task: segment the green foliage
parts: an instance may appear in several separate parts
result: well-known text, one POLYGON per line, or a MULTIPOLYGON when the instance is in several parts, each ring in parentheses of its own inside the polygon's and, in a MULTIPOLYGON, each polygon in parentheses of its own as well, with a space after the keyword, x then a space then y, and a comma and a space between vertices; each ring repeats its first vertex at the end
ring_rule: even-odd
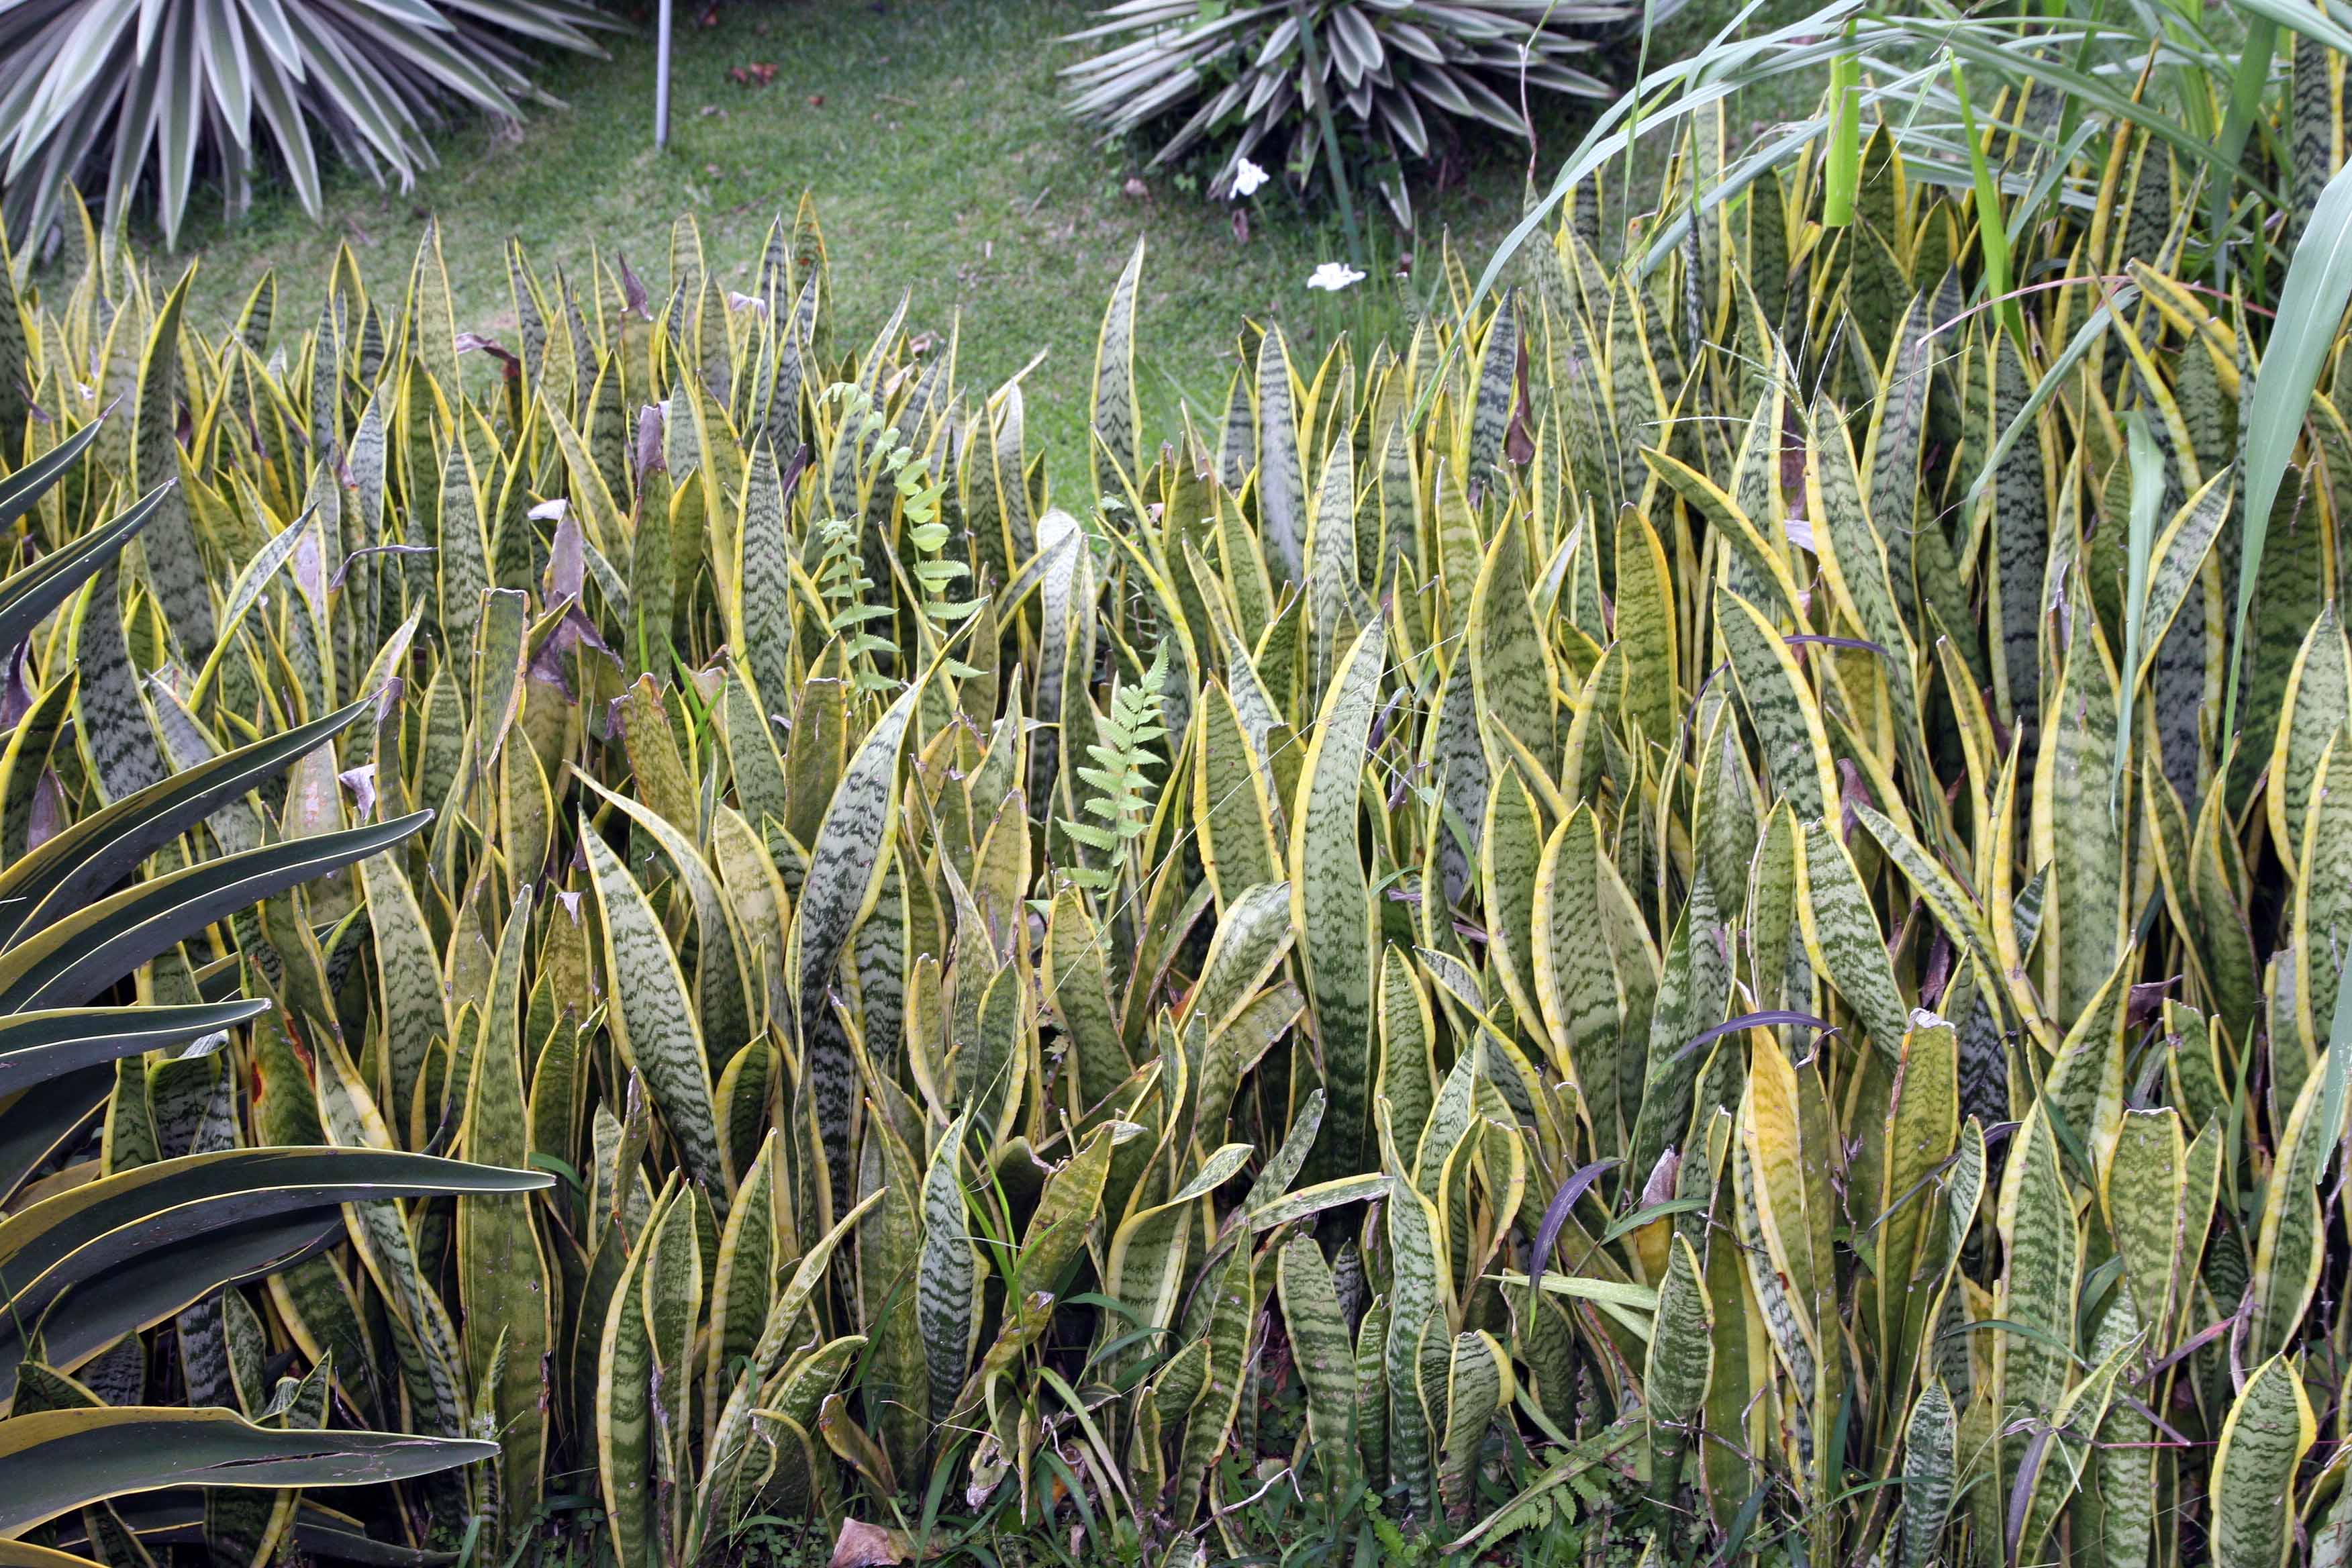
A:
POLYGON ((1166 738, 1161 693, 1167 676, 1167 644, 1157 646, 1150 664, 1138 680, 1114 684, 1110 709, 1095 720, 1098 739, 1087 747, 1095 766, 1077 768, 1077 777, 1091 790, 1081 809, 1097 821, 1063 819, 1063 833, 1100 856, 1102 864, 1072 868, 1072 879, 1097 894, 1108 893, 1118 886, 1132 848, 1146 831, 1155 787, 1148 770, 1165 763, 1153 746, 1166 738))
POLYGON ((141 963, 142 994, 169 999, 228 969, 279 999, 284 1025, 233 1024, 217 1117, 163 1063, 108 1096, 100 1160, 129 1163, 168 1125, 247 1124, 385 1158, 441 1148, 561 1187, 348 1202, 343 1240, 216 1324, 220 1342, 289 1344, 391 1426, 502 1436, 501 1463, 461 1482, 400 1482, 404 1516, 506 1557, 567 1497, 596 1500, 596 1551, 628 1567, 719 1560, 806 1518, 874 1556, 1062 1562, 1521 1554, 1529 1561, 2275 1562, 2352 1520, 2335 1452, 2340 1155, 2351 1110, 2351 647, 2342 625, 2347 336, 2321 289, 2246 268, 2287 321, 2183 278, 2205 206, 2150 172, 2175 144, 2131 111, 2091 121, 2043 187, 2132 195, 2050 202, 2012 189, 2043 142, 1987 143, 1986 180, 1927 178, 1864 92, 1849 223, 1826 159, 1761 166, 1717 200, 1735 155, 1719 100, 1664 116, 1675 168, 1646 212, 1573 180, 1481 297, 1447 252, 1413 337, 1306 358, 1268 330, 1213 437, 1139 437, 1132 367, 1146 267, 1129 260, 1099 332, 1083 520, 1028 447, 1019 387, 959 384, 953 345, 839 320, 814 214, 777 222, 755 274, 720 281, 681 221, 663 291, 600 259, 570 286, 511 255, 520 321, 510 374, 466 360, 425 289, 379 300, 348 266, 320 328, 205 333, 134 270, 27 296, 29 416, 9 449, 68 476, 18 521, 43 561, 100 535, 131 476, 178 473, 108 616, 73 616, 27 646, 29 784, 0 759, 0 840, 22 798, 71 817, 384 692, 369 722, 323 731, 282 792, 211 799, 174 845, 287 854, 436 810, 432 830, 141 963), (2323 338, 2259 559, 2237 497, 2258 385, 2303 382, 2280 330, 2323 338), (1982 309, 1994 264, 1970 232, 2011 216, 2016 313, 1982 309), (91 423, 90 364, 139 411, 130 441, 91 423))
MULTIPOLYGON (((68 605, 80 658, 52 663, 55 679, 26 703, 0 766, 10 812, 0 888, 0 1542, 10 1561, 83 1562, 17 1541, 58 1518, 79 1518, 85 1535, 121 1547, 139 1539, 110 1499, 171 1487, 216 1488, 201 1516, 216 1543, 260 1558, 302 1534, 295 1488, 426 1477, 497 1454, 491 1443, 325 1429, 334 1351, 322 1347, 307 1378, 262 1379, 258 1322, 237 1285, 286 1268, 342 1235, 344 1204, 530 1191, 547 1181, 407 1152, 242 1147, 234 1081, 217 1054, 228 1030, 253 1024, 268 1007, 239 997, 236 963, 191 969, 187 945, 215 922, 394 845, 424 825, 421 817, 236 847, 205 862, 184 858, 184 837, 348 728, 364 703, 222 754, 133 791, 100 772, 97 791, 116 797, 77 822, 60 820, 59 765, 80 771, 58 731, 68 704, 85 725, 105 722, 125 646, 115 603, 119 554, 168 512, 165 487, 111 516, 110 487, 82 484, 92 526, 0 582, 0 637, 26 653, 68 605), (183 1408, 150 1404, 141 1331, 176 1318, 191 1402, 233 1407, 183 1408), (178 997, 140 990, 142 1005, 89 1005, 120 990, 135 973, 183 981, 178 997)), ((104 416, 0 479, 0 521, 53 509, 107 428, 104 416)), ((353 1542, 330 1522, 306 1537, 314 1550, 353 1542)), ((281 1117, 254 1122, 262 1144, 286 1142, 281 1117)))

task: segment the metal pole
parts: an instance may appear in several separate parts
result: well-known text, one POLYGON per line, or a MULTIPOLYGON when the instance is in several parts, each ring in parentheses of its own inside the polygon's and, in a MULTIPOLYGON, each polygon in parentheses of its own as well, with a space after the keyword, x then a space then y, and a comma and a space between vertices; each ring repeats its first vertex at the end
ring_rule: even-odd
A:
POLYGON ((657 54, 655 116, 655 143, 657 148, 666 148, 668 140, 673 0, 659 0, 657 21, 657 54))

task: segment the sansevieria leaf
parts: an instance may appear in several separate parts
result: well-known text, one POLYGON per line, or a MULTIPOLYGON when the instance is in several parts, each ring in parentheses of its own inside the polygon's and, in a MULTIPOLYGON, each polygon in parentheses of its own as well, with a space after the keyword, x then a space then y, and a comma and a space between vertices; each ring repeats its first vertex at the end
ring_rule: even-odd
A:
POLYGON ((1353 1170, 1370 1146, 1372 1076, 1372 917, 1370 895, 1362 866, 1358 821, 1358 791, 1385 658, 1386 637, 1378 623, 1363 630, 1332 672, 1300 770, 1300 798, 1289 844, 1291 906, 1312 995, 1322 1021, 1329 1117, 1315 1159, 1317 1172, 1338 1175, 1353 1170))
POLYGON ((2227 1413, 2214 1461, 2210 1494, 2215 1562, 2226 1568, 2267 1568, 2284 1561, 2292 1545, 2295 1470, 2316 1436, 2313 1414, 2300 1377, 2283 1359, 2272 1359, 2254 1370, 2227 1413))

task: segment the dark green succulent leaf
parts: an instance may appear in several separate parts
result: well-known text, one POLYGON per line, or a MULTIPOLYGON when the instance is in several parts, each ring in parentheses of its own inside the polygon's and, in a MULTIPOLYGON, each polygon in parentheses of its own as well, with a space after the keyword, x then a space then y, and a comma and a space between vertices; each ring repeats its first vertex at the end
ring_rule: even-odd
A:
POLYGON ((0 1017, 0 1098, 21 1094, 35 1086, 89 1067, 150 1051, 167 1051, 237 1026, 270 1009, 265 1000, 239 999, 219 1004, 127 1008, 74 1008, 16 1014, 0 1017))
MULTIPOLYGON (((115 411, 110 407, 64 440, 0 479, 0 526, 12 525, 27 512, 67 473, 100 434, 115 411)), ((47 561, 0 584, 0 605, 28 587, 35 573, 52 563, 47 561)), ((107 552, 101 545, 98 551, 102 557, 107 552)))
POLYGON ((101 994, 130 971, 220 919, 263 899, 383 850, 422 829, 434 815, 425 810, 404 817, 278 843, 215 858, 131 887, 80 909, 0 954, 0 1007, 77 1006, 101 994))
POLYGON ((152 851, 191 828, 218 807, 257 786, 349 726, 374 704, 374 698, 363 698, 325 716, 186 768, 76 823, 0 871, 0 946, 10 946, 115 889, 152 851))
POLYGON ((191 1154, 102 1177, 32 1205, 0 1224, 0 1396, 9 1386, 36 1331, 51 1363, 68 1367, 128 1331, 161 1321, 223 1285, 273 1271, 341 1232, 341 1205, 403 1196, 522 1193, 549 1187, 553 1177, 389 1151, 312 1148, 238 1150, 191 1154))
POLYGON ((259 1426, 228 1411, 136 1407, 46 1411, 0 1422, 0 1530, 19 1531, 98 1499, 177 1485, 270 1488, 360 1485, 415 1478, 495 1455, 495 1443, 361 1432, 300 1430, 259 1426))

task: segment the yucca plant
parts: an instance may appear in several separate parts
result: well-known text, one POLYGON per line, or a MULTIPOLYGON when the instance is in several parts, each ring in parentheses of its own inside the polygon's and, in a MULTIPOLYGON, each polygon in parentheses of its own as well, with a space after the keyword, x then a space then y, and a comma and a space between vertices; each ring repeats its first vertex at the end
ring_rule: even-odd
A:
MULTIPOLYGON (((219 1047, 268 1008, 238 996, 236 963, 187 969, 184 944, 236 911, 382 850, 422 826, 421 818, 240 847, 213 858, 184 858, 185 837, 351 725, 359 704, 129 791, 78 821, 58 820, 68 718, 102 729, 127 675, 113 601, 117 557, 165 510, 163 487, 0 581, 0 645, 18 647, 21 702, 0 773, 6 849, 0 878, 0 1192, 10 1211, 0 1226, 0 1560, 51 1564, 84 1561, 22 1540, 26 1531, 79 1511, 88 1538, 109 1558, 135 1538, 108 1500, 171 1487, 236 1488, 200 1511, 215 1547, 264 1560, 295 1519, 295 1489, 413 1479, 488 1458, 491 1444, 327 1427, 333 1350, 321 1347, 310 1373, 268 1391, 257 1321, 236 1287, 298 1266, 343 1232, 343 1204, 530 1190, 546 1179, 413 1154, 238 1145, 235 1079, 220 1071, 219 1047), (148 1403, 143 1330, 177 1319, 187 1391, 204 1409, 148 1403), (129 994, 130 979, 170 959, 192 983, 182 1000, 129 994), (216 1356, 232 1375, 215 1390, 202 1376, 216 1356), (69 627, 51 620, 68 601, 79 601, 69 627)), ((0 480, 0 527, 56 500, 106 427, 96 422, 0 480)), ((327 1528, 314 1539, 330 1549, 349 1533, 327 1528)))
POLYGON ((177 0, 131 6, 111 0, 7 0, 0 8, 0 168, 8 227, 28 243, 43 243, 68 184, 106 192, 106 226, 117 226, 144 186, 168 247, 174 241, 197 180, 216 179, 232 213, 244 209, 257 168, 280 164, 308 212, 320 215, 321 175, 313 127, 352 164, 404 188, 436 161, 427 135, 452 104, 511 121, 533 97, 531 47, 543 45, 597 54, 593 32, 615 25, 605 14, 577 0, 488 0, 358 7, 311 0, 177 0))
POLYGON ((1409 168, 1438 155, 1465 135, 1528 136, 1527 97, 1531 90, 1604 99, 1611 89, 1580 65, 1605 29, 1641 14, 1639 7, 1612 0, 1244 0, 1207 5, 1199 0, 1122 0, 1065 41, 1097 46, 1090 57, 1065 68, 1071 113, 1114 142, 1147 136, 1154 144, 1150 166, 1172 166, 1198 151, 1211 162, 1210 193, 1227 195, 1244 159, 1271 166, 1302 187, 1333 181, 1378 188, 1402 225, 1412 223, 1409 168))
MULTIPOLYGON (((429 1436, 499 1435, 496 1470, 400 1494, 417 1537, 466 1521, 483 1551, 528 1551, 576 1497, 597 1500, 596 1549, 634 1568, 738 1555, 764 1520, 821 1518, 867 1553, 1199 1557, 1524 1548, 1529 1559, 2162 1563, 2326 1561, 2352 1533, 2335 1393, 2347 1352, 2333 1170, 2352 1110, 2346 799, 2352 651, 2344 631, 2345 287, 2312 281, 2352 216, 2352 183, 2330 187, 2277 299, 2284 321, 2179 271, 2210 207, 2151 174, 2172 143, 2124 112, 2100 118, 2031 189, 1923 177, 1893 126, 1832 114, 1847 155, 1743 163, 1703 81, 1658 119, 1676 145, 1646 211, 1572 178, 1481 289, 1441 250, 1412 339, 1299 357, 1278 329, 1257 334, 1221 409, 1148 446, 1136 374, 1144 255, 1114 283, 1091 379, 1093 450, 1076 509, 1027 444, 1021 384, 963 385, 957 335, 838 321, 813 212, 774 225, 753 276, 722 280, 682 220, 658 295, 604 262, 547 277, 509 247, 515 372, 468 386, 437 231, 385 293, 341 258, 318 326, 197 330, 136 270, 95 271, 29 313, 27 458, 84 435, 101 401, 185 375, 186 440, 90 438, 99 473, 176 469, 180 546, 131 572, 120 657, 81 658, 119 720, 62 792, 117 796, 146 752, 201 763, 213 736, 285 733, 382 689, 382 705, 250 814, 215 809, 205 831, 274 842, 436 812, 432 830, 214 933, 219 956, 283 999, 283 1031, 248 1025, 236 1117, 371 1152, 446 1150, 559 1186, 348 1211, 349 1245, 247 1303, 264 1342, 325 1346, 353 1404, 429 1436), (1990 230, 2032 292, 1994 289, 1990 230)), ((33 527, 51 545, 90 531, 63 493, 33 527)))

